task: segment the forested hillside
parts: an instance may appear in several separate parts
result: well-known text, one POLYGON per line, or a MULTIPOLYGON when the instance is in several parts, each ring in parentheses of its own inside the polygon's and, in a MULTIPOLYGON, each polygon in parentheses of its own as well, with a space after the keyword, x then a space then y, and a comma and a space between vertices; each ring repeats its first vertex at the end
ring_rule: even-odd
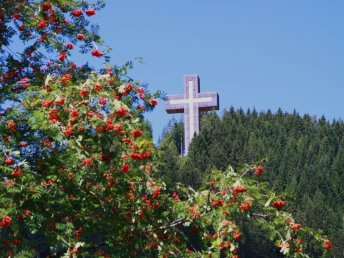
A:
MULTIPOLYGON (((194 138, 187 157, 181 157, 183 134, 183 123, 175 121, 171 121, 164 133, 160 143, 161 157, 161 173, 171 187, 176 187, 175 182, 184 182, 198 189, 207 180, 209 172, 215 168, 223 170, 230 165, 236 168, 246 163, 258 162, 264 159, 268 160, 263 162, 265 169, 260 180, 269 182, 273 189, 287 194, 288 208, 303 225, 321 229, 330 236, 334 244, 333 257, 344 257, 344 123, 340 121, 328 122, 324 117, 317 119, 308 115, 301 116, 295 112, 291 114, 285 113, 280 109, 276 114, 270 111, 258 113, 254 110, 246 112, 232 108, 220 117, 214 113, 203 114, 201 121, 201 130, 200 135, 194 138)), ((250 236, 243 240, 242 257, 266 257, 268 245, 264 245, 264 239, 259 233, 260 229, 247 227, 246 230, 251 231, 250 236)), ((317 251, 312 254, 317 258, 317 251)), ((277 251, 275 257, 279 257, 277 251)))

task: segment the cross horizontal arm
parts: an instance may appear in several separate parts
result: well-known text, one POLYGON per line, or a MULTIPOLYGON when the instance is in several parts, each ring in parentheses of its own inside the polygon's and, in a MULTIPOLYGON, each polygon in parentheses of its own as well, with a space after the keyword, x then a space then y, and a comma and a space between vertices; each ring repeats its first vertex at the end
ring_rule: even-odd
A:
POLYGON ((201 100, 202 99, 208 98, 210 100, 206 102, 202 102, 198 104, 200 111, 210 111, 216 109, 214 110, 219 110, 219 97, 218 93, 214 92, 209 92, 205 93, 199 93, 198 96, 201 100))
POLYGON ((177 102, 185 99, 185 98, 184 94, 179 94, 177 95, 168 95, 166 96, 167 100, 166 105, 166 110, 168 114, 179 113, 183 113, 184 111, 184 104, 180 103, 174 103, 176 100, 177 102))

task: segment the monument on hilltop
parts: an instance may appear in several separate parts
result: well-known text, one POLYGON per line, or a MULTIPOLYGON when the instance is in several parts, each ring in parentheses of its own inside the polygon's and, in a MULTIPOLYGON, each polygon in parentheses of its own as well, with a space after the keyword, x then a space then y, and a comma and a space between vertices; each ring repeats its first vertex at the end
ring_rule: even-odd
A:
POLYGON ((167 95, 166 111, 170 114, 175 113, 184 113, 184 135, 185 149, 184 154, 187 155, 190 143, 192 139, 195 134, 199 134, 200 122, 200 111, 210 111, 214 109, 219 110, 219 96, 217 92, 212 92, 200 93, 200 81, 198 75, 184 75, 184 94, 172 95, 167 95))

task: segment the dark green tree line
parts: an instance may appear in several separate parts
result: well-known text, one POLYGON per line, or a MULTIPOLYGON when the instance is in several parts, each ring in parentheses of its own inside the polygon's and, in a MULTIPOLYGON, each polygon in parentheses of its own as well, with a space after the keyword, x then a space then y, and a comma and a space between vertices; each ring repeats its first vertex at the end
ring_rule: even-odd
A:
MULTIPOLYGON (((215 113, 208 113, 203 115, 201 121, 201 133, 193 140, 187 157, 180 157, 176 147, 181 145, 180 137, 182 133, 182 123, 175 121, 168 126, 160 143, 161 157, 167 156, 168 160, 162 162, 161 166, 163 175, 172 186, 174 182, 182 182, 199 189, 207 181, 210 172, 214 169, 223 170, 230 165, 237 169, 242 164, 256 162, 264 158, 268 159, 261 180, 269 182, 273 190, 287 193, 289 197, 288 202, 289 209, 303 225, 321 229, 333 239, 334 245, 333 257, 344 257, 344 223, 343 219, 344 209, 344 190, 342 186, 344 179, 344 122, 338 121, 328 122, 324 116, 318 119, 309 115, 300 116, 296 111, 292 113, 285 113, 280 109, 275 113, 268 111, 259 113, 255 110, 249 110, 245 112, 241 109, 237 110, 233 108, 224 112, 221 118, 215 113)), ((260 257, 256 254, 271 254, 271 250, 258 250, 257 243, 264 241, 259 235, 259 229, 247 228, 252 233, 247 239, 242 257, 260 257)), ((313 250, 313 255, 317 258, 317 251, 313 250)))

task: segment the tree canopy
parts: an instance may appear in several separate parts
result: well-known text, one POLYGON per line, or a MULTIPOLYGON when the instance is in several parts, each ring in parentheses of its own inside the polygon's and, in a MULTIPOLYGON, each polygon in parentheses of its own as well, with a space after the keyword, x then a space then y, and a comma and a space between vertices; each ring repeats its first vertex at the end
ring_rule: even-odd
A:
MULTIPOLYGON (((183 128, 183 123, 173 120, 166 129, 160 144, 160 150, 171 154, 168 159, 162 161, 159 172, 173 189, 178 181, 200 189, 213 169, 223 170, 230 164, 236 169, 240 168, 245 162, 254 162, 263 157, 268 160, 265 164, 265 170, 260 179, 267 182, 274 191, 286 193, 287 211, 292 212, 297 220, 303 225, 323 230, 334 240, 333 255, 338 256, 343 256, 343 226, 341 217, 343 213, 343 190, 341 186, 343 179, 343 141, 344 123, 340 121, 327 122, 324 117, 317 119, 308 115, 301 116, 296 112, 289 114, 279 110, 275 113, 269 111, 258 113, 254 110, 244 110, 231 108, 220 117, 214 113, 204 114, 201 120, 201 134, 194 139, 187 157, 181 157, 170 150, 179 150, 183 128)), ((246 255, 258 257, 259 253, 267 254, 271 253, 267 245, 258 245, 262 241, 266 241, 261 237, 254 237, 260 233, 252 227, 247 229, 252 231, 242 249, 246 255)), ((312 249, 313 258, 321 255, 312 249)))
MULTIPOLYGON (((69 57, 76 47, 91 58, 102 58, 107 61, 106 48, 97 33, 97 28, 88 21, 105 4, 101 1, 56 0, 46 1, 4 1, 0 4, 0 64, 0 101, 1 113, 0 122, 2 158, 0 162, 1 175, 0 186, 0 254, 7 257, 131 257, 222 257, 237 257, 244 227, 243 221, 250 221, 265 232, 268 239, 277 245, 277 251, 289 256, 307 257, 307 246, 316 246, 327 255, 332 246, 331 242, 323 235, 298 223, 284 208, 286 203, 284 195, 273 193, 266 184, 256 180, 263 172, 265 163, 254 163, 235 170, 228 166, 213 170, 197 190, 187 185, 179 184, 172 190, 168 185, 159 177, 158 168, 164 161, 153 145, 149 124, 144 120, 144 113, 153 110, 157 103, 161 93, 151 93, 139 83, 127 77, 126 73, 132 66, 131 62, 119 67, 107 64, 104 69, 96 70, 88 65, 76 66, 69 57), (23 49, 17 46, 18 42, 23 43, 23 49)), ((171 145, 170 149, 176 156, 179 150, 171 145)))

